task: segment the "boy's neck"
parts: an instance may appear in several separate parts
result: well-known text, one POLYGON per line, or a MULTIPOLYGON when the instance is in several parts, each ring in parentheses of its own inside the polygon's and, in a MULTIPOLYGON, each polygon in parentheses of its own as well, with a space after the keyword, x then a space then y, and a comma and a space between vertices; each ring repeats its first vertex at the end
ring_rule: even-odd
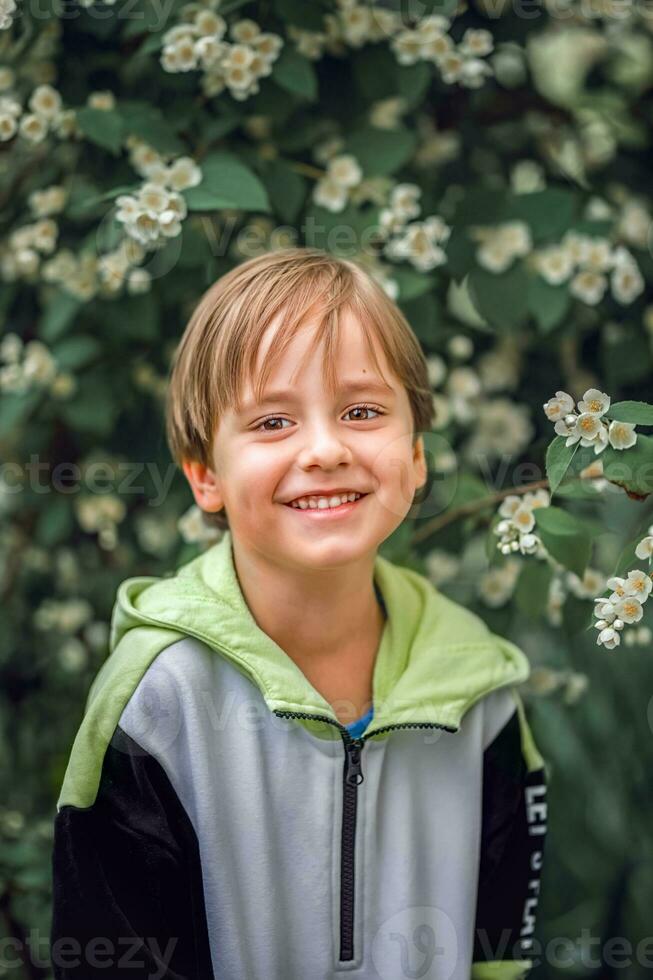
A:
POLYGON ((373 576, 375 555, 368 557, 364 564, 318 574, 313 578, 302 573, 285 572, 266 561, 265 557, 243 548, 234 539, 233 546, 235 570, 246 602, 257 624, 297 665, 312 685, 331 705, 341 723, 348 724, 367 712, 371 704, 373 671, 385 623, 385 616, 375 593, 373 576))

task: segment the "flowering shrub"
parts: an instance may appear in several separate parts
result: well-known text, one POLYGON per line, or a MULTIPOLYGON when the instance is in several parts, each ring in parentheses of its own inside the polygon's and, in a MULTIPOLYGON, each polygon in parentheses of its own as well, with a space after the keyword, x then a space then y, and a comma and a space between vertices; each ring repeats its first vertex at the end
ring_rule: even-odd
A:
POLYGON ((530 654, 534 670, 524 690, 542 749, 556 769, 551 801, 585 800, 579 819, 560 831, 567 857, 551 859, 570 929, 609 916, 611 882, 622 873, 633 878, 629 931, 641 930, 653 896, 629 868, 628 853, 647 855, 652 713, 642 699, 650 684, 653 451, 651 258, 650 127, 644 101, 653 77, 650 20, 638 9, 545 0, 535 12, 502 2, 299 0, 82 0, 0 0, 0 451, 0 586, 5 627, 0 636, 0 924, 47 931, 49 820, 90 681, 107 655, 110 613, 118 584, 129 575, 161 575, 216 541, 166 452, 161 407, 171 355, 196 298, 220 275, 255 253, 295 244, 316 246, 359 261, 403 309, 426 351, 435 412, 432 432, 424 433, 430 472, 426 493, 381 552, 416 569, 530 654))

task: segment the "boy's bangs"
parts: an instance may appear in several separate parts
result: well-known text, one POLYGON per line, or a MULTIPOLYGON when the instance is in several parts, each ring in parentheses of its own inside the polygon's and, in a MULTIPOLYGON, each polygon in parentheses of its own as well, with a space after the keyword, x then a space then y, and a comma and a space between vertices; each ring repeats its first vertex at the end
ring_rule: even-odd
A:
MULTIPOLYGON (((327 388, 332 394, 336 391, 338 382, 336 363, 343 324, 342 315, 348 313, 356 317, 360 323, 371 359, 380 377, 389 384, 380 364, 374 342, 375 335, 385 349, 383 330, 379 330, 379 317, 364 304, 349 283, 335 294, 324 288, 316 299, 314 294, 305 302, 291 301, 284 307, 270 315, 262 325, 252 323, 247 332, 247 340, 241 357, 235 360, 234 405, 239 412, 244 385, 250 381, 256 402, 261 401, 269 377, 298 332, 314 317, 318 325, 311 343, 293 374, 293 380, 301 371, 314 352, 323 344, 323 376, 327 388), (263 338, 275 318, 280 315, 284 316, 259 372, 256 367, 263 338)), ((217 374, 224 376, 224 371, 217 374)))

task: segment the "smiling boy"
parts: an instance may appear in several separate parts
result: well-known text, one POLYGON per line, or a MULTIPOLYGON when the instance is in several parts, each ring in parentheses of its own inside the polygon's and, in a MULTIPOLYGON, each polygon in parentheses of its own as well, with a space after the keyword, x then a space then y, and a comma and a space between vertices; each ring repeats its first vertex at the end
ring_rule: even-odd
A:
POLYGON ((545 772, 515 687, 528 677, 528 662, 517 646, 489 631, 479 617, 439 593, 425 577, 379 556, 379 547, 405 519, 427 477, 423 436, 430 428, 433 406, 423 351, 401 312, 375 281, 354 263, 311 249, 283 249, 245 262, 212 285, 193 312, 174 359, 167 406, 168 441, 201 510, 224 531, 218 543, 165 579, 131 578, 120 586, 112 620, 111 654, 94 681, 64 780, 55 824, 53 946, 62 937, 75 937, 82 953, 76 967, 53 960, 56 978, 100 976, 86 949, 98 934, 113 945, 115 975, 120 938, 132 937, 141 967, 124 975, 236 980, 325 980, 353 972, 362 980, 419 976, 442 980, 513 980, 529 971, 546 825, 545 772))

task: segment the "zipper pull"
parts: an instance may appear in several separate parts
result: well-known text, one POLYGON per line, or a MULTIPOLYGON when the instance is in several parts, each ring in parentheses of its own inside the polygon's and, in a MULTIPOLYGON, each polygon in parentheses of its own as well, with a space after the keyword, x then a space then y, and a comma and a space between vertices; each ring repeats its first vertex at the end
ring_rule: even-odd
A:
POLYGON ((365 780, 362 772, 360 759, 361 751, 361 744, 356 741, 351 741, 346 744, 346 757, 347 761, 345 779, 349 785, 359 785, 365 780))

